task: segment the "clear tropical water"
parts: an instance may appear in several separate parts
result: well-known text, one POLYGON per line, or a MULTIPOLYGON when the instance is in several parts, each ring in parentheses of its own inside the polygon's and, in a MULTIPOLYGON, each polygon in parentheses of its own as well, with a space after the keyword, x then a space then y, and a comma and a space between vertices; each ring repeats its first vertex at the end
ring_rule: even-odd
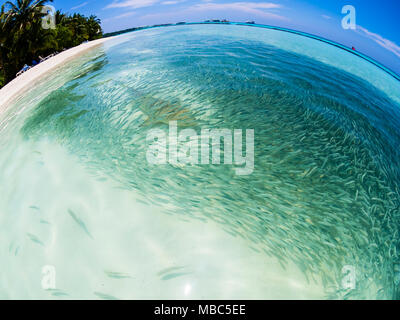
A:
POLYGON ((0 115, 0 298, 88 299, 205 298, 244 298, 255 299, 278 298, 397 298, 400 214, 399 209, 399 130, 400 84, 384 71, 352 54, 318 41, 280 31, 246 27, 205 25, 150 29, 121 36, 54 71, 0 115), (148 131, 154 128, 168 130, 169 121, 177 121, 179 129, 221 128, 254 129, 254 170, 251 175, 239 176, 232 165, 150 165, 146 159, 148 131), (52 266, 56 272, 54 287, 43 287, 43 266, 52 266), (355 271, 355 287, 343 286, 343 266, 352 266, 355 271))

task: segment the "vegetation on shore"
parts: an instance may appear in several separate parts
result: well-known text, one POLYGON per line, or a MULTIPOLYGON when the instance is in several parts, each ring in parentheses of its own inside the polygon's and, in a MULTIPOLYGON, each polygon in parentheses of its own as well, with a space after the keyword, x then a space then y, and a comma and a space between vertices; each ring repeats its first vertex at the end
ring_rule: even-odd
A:
POLYGON ((55 14, 55 28, 46 29, 42 27, 42 22, 47 13, 42 13, 42 7, 54 0, 14 0, 14 2, 8 1, 1 7, 0 12, 0 87, 4 86, 8 82, 15 78, 17 72, 26 64, 30 65, 34 60, 39 62, 39 56, 44 57, 57 51, 59 52, 80 44, 85 41, 90 41, 103 37, 100 20, 95 16, 86 17, 80 14, 69 15, 58 11, 55 14))

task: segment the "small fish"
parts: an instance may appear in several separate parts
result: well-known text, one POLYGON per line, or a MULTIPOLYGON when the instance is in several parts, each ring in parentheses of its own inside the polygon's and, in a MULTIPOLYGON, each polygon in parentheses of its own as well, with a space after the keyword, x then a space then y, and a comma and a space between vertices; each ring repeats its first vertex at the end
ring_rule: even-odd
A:
POLYGON ((226 230, 228 229, 222 228, 224 231, 234 237, 238 236, 233 232, 226 230))
POLYGON ((89 237, 93 239, 93 238, 87 228, 85 224, 72 210, 68 209, 68 212, 69 214, 74 220, 85 232, 89 237))
POLYGON ((53 296, 67 296, 69 295, 61 290, 57 289, 47 289, 46 291, 50 292, 53 296))
POLYGON ((191 273, 189 272, 183 272, 181 273, 174 273, 165 275, 160 279, 163 280, 168 280, 178 277, 183 276, 191 273))
POLYGON ((140 199, 136 199, 136 201, 142 204, 148 205, 148 202, 145 201, 140 199))
POLYGON ((31 241, 32 241, 43 246, 44 246, 44 243, 36 236, 32 234, 28 233, 27 234, 27 235, 31 241))
POLYGON ((183 266, 174 266, 176 267, 171 267, 164 269, 157 273, 158 276, 160 276, 169 272, 172 271, 180 270, 186 268, 183 266))
POLYGON ((131 277, 127 274, 118 272, 107 271, 104 271, 105 273, 108 277, 118 279, 129 278, 131 277))
POLYGON ((119 299, 113 296, 106 294, 98 292, 94 292, 95 295, 102 299, 107 300, 119 300, 119 299))

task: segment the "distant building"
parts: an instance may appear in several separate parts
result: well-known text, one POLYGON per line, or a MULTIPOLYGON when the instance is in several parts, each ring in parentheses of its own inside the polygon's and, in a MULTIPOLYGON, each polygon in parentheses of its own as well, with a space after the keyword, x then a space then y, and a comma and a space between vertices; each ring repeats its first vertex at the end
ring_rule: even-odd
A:
POLYGON ((246 24, 255 24, 255 22, 253 21, 246 21, 246 24))

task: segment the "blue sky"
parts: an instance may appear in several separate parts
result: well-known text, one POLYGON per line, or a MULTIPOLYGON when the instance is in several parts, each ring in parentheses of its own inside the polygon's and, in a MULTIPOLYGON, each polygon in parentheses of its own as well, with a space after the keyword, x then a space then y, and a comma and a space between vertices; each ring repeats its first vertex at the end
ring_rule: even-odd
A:
POLYGON ((253 20, 259 23, 291 28, 321 36, 348 46, 355 46, 357 50, 372 57, 400 75, 400 0, 260 0, 168 0, 54 0, 53 4, 55 8, 69 13, 78 12, 86 15, 95 14, 102 20, 102 26, 105 33, 138 26, 183 21, 202 21, 208 19, 226 19, 234 21, 240 21, 253 20), (357 30, 346 30, 342 28, 341 21, 344 16, 341 12, 344 5, 353 5, 356 10, 357 30))

